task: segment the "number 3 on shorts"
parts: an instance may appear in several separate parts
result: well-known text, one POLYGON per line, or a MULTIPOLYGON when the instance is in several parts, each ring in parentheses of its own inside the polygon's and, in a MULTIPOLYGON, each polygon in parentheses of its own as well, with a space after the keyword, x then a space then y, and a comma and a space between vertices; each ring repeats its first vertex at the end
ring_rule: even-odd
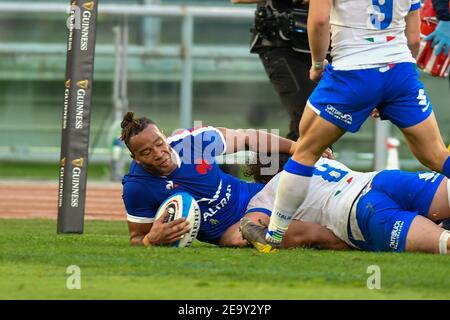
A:
POLYGON ((372 0, 372 5, 373 13, 370 14, 370 19, 372 24, 375 28, 383 30, 388 28, 392 21, 393 15, 393 0, 372 0))

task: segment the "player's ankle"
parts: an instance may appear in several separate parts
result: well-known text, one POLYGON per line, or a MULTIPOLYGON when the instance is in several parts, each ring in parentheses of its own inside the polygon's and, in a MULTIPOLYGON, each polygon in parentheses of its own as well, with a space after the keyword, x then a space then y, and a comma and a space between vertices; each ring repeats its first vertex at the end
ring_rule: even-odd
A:
POLYGON ((285 230, 278 229, 276 230, 272 230, 268 229, 265 236, 266 240, 269 244, 278 246, 280 245, 285 233, 285 230))

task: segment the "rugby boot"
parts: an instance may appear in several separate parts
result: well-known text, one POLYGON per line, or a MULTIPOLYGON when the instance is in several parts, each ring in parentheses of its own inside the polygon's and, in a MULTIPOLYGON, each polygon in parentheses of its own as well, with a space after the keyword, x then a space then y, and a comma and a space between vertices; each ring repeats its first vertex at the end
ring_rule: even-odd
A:
POLYGON ((279 245, 277 244, 270 243, 266 240, 265 235, 267 231, 267 226, 258 225, 248 218, 244 216, 240 221, 240 230, 244 239, 251 243, 259 252, 266 253, 273 253, 279 250, 279 245))

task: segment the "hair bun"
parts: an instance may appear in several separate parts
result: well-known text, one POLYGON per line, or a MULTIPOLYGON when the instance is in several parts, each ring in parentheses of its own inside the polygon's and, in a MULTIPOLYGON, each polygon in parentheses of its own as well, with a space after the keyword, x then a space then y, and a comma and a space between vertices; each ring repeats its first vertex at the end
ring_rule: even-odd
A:
POLYGON ((128 125, 134 121, 134 113, 132 112, 128 112, 124 115, 123 120, 121 123, 121 128, 123 129, 127 127, 128 125))

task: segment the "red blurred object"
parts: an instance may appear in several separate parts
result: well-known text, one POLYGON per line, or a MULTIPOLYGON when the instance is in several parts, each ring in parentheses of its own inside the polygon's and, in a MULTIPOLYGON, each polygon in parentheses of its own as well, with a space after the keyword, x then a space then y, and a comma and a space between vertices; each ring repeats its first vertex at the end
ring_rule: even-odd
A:
POLYGON ((426 0, 423 5, 420 12, 421 20, 421 36, 422 40, 417 60, 417 65, 425 72, 433 76, 446 77, 448 76, 450 67, 450 53, 446 55, 442 52, 438 55, 435 54, 434 50, 431 46, 432 41, 426 41, 423 39, 434 31, 439 21, 436 17, 436 13, 432 5, 432 0, 426 0))

